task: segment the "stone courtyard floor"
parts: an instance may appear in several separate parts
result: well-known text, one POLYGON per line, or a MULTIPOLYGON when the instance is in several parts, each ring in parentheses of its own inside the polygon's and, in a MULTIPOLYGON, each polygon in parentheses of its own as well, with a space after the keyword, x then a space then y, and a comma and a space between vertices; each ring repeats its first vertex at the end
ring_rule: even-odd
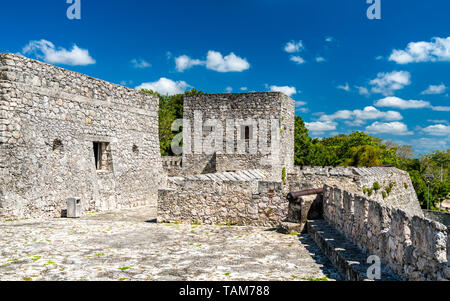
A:
POLYGON ((229 280, 261 281, 266 280, 300 280, 339 279, 338 274, 331 264, 307 235, 284 235, 270 229, 259 227, 246 227, 210 225, 164 224, 155 224, 156 209, 151 207, 125 209, 103 213, 92 213, 80 219, 54 219, 49 221, 35 220, 8 221, 0 222, 0 281, 11 280, 41 281, 62 280, 229 280))

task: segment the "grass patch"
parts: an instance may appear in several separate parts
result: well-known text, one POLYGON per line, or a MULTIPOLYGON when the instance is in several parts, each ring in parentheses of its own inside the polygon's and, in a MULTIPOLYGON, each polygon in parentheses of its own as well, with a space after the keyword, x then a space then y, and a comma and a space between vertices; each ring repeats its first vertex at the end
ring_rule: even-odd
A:
POLYGON ((327 277, 317 278, 311 277, 307 277, 305 278, 301 278, 302 280, 309 281, 328 281, 328 278, 327 277))

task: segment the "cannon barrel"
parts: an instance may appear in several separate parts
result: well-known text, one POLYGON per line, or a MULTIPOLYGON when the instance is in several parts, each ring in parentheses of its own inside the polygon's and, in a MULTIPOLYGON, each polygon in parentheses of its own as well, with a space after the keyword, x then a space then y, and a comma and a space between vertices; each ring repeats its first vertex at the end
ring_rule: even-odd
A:
POLYGON ((312 195, 317 194, 323 193, 323 188, 320 188, 316 189, 311 189, 288 193, 287 198, 290 202, 291 201, 295 200, 302 196, 312 195))

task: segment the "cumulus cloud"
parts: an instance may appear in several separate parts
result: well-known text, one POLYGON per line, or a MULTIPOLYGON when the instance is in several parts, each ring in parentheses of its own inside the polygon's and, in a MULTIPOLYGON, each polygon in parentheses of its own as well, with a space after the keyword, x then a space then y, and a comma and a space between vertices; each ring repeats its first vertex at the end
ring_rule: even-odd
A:
POLYGON ((29 44, 24 47, 22 51, 25 55, 34 55, 45 62, 52 64, 59 64, 70 65, 74 66, 79 65, 83 66, 86 65, 95 64, 96 62, 89 54, 88 50, 79 48, 75 43, 70 51, 61 47, 57 47, 51 42, 43 39, 39 41, 30 41, 29 44))
POLYGON ((399 64, 403 64, 423 62, 450 61, 450 37, 444 38, 435 37, 429 42, 422 41, 418 42, 412 42, 408 44, 405 50, 393 50, 393 51, 389 58, 390 61, 393 61, 399 64))
POLYGON ((246 59, 238 57, 234 53, 224 56, 219 52, 210 50, 208 51, 206 60, 193 59, 186 55, 178 56, 180 57, 175 58, 176 67, 177 71, 182 72, 187 69, 194 67, 192 66, 203 65, 208 69, 213 70, 219 72, 241 72, 250 68, 250 64, 248 63, 246 59))
POLYGON ((175 59, 176 67, 177 71, 182 72, 185 70, 197 65, 204 65, 204 62, 200 60, 196 59, 192 59, 188 56, 187 55, 183 55, 176 58, 175 59))
POLYGON ((275 92, 281 92, 285 94, 290 97, 291 96, 297 93, 297 91, 295 87, 285 86, 279 86, 273 85, 271 86, 270 87, 270 91, 275 92))
POLYGON ((150 90, 155 91, 163 95, 168 95, 181 94, 185 92, 187 88, 192 87, 189 85, 184 81, 175 81, 163 77, 158 80, 159 81, 143 83, 135 88, 136 90, 146 89, 150 90))
POLYGON ((325 114, 320 117, 318 121, 325 121, 346 120, 347 125, 359 126, 365 123, 369 120, 375 120, 379 119, 387 121, 395 121, 402 120, 403 116, 399 113, 395 111, 391 111, 383 112, 379 110, 372 106, 368 106, 361 110, 357 109, 355 110, 340 110, 332 114, 327 115, 325 114))
POLYGON ((227 93, 231 93, 233 90, 233 88, 229 86, 225 88, 225 90, 227 93))
POLYGON ((377 121, 370 125, 365 128, 368 133, 373 134, 381 134, 402 135, 411 135, 414 133, 410 131, 408 131, 407 125, 401 122, 396 121, 394 122, 389 122, 385 123, 377 121))
POLYGON ((430 103, 426 101, 420 100, 404 100, 398 97, 390 96, 392 97, 388 97, 375 101, 374 105, 378 107, 389 107, 401 109, 411 109, 426 108, 430 107, 430 103))
POLYGON ((394 71, 389 73, 378 73, 376 78, 370 81, 370 85, 372 85, 372 92, 382 94, 386 96, 392 95, 394 91, 402 89, 406 86, 411 84, 410 77, 410 73, 406 71, 394 71))
POLYGON ((404 100, 398 97, 391 96, 375 101, 374 105, 378 107, 388 107, 402 109, 419 109, 426 108, 431 109, 435 111, 450 111, 450 107, 440 106, 432 106, 429 101, 419 100, 404 100))
POLYGON ((291 55, 290 60, 296 63, 297 64, 301 64, 305 63, 305 61, 302 57, 298 56, 292 56, 291 55))
POLYGON ((299 52, 304 49, 304 47, 302 41, 296 41, 292 40, 286 44, 284 48, 284 51, 288 53, 295 53, 299 52))
POLYGON ((147 68, 152 66, 151 65, 151 64, 146 61, 142 59, 133 59, 131 62, 134 68, 141 69, 147 68))
POLYGON ((250 68, 250 64, 246 60, 239 57, 232 53, 224 57, 223 57, 221 53, 214 51, 209 51, 207 56, 206 67, 209 69, 220 72, 241 72, 250 68))
POLYGON ((427 127, 421 130, 425 133, 434 136, 444 136, 449 137, 450 135, 450 127, 449 125, 441 124, 435 124, 437 125, 432 125, 427 127))
POLYGON ((424 91, 420 94, 428 95, 433 94, 441 94, 445 92, 447 88, 443 83, 439 85, 431 85, 424 91))
POLYGON ((336 122, 328 121, 315 121, 313 122, 305 123, 306 128, 311 131, 313 135, 318 135, 322 134, 327 131, 332 131, 336 130, 337 124, 336 122))
POLYGON ((326 42, 330 42, 329 43, 334 41, 334 38, 329 36, 330 37, 326 37, 325 40, 326 42))

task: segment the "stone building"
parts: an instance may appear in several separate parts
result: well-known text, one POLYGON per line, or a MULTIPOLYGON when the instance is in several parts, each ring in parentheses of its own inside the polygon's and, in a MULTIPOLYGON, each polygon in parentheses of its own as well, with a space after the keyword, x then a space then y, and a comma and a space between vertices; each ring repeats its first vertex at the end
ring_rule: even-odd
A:
POLYGON ((61 211, 66 208, 66 198, 77 197, 82 199, 84 211, 91 211, 151 204, 156 205, 158 188, 164 186, 165 179, 163 175, 158 136, 158 98, 124 87, 13 54, 1 53, 0 58, 0 218, 56 217, 61 215, 61 211))
POLYGON ((280 180, 284 168, 286 173, 293 171, 294 149, 294 129, 295 103, 292 99, 280 92, 267 92, 265 93, 251 93, 191 95, 184 97, 183 130, 183 144, 182 175, 189 175, 219 172, 231 172, 239 170, 258 169, 266 173, 269 179, 280 180))

